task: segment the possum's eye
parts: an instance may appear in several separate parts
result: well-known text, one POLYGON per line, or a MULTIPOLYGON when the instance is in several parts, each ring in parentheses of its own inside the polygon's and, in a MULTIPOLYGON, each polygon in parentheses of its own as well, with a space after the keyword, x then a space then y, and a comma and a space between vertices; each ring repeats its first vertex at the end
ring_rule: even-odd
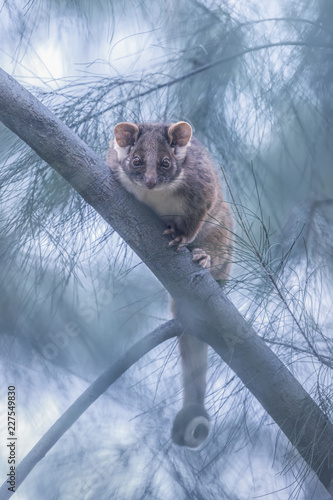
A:
POLYGON ((164 158, 162 161, 161 166, 165 168, 168 168, 170 165, 170 160, 168 158, 164 158))
POLYGON ((132 161, 133 166, 138 167, 142 165, 142 161, 140 157, 139 156, 135 156, 132 161))

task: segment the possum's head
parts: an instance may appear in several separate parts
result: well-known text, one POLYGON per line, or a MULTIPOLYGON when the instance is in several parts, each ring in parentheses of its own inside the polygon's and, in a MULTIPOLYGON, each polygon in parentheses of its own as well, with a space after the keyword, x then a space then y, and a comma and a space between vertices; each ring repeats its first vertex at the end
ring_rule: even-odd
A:
POLYGON ((114 148, 117 154, 123 172, 131 182, 135 184, 150 190, 154 189, 156 190, 161 189, 175 181, 180 175, 192 134, 192 128, 187 122, 178 122, 172 125, 156 124, 145 124, 139 125, 125 122, 116 125, 114 131, 114 148))

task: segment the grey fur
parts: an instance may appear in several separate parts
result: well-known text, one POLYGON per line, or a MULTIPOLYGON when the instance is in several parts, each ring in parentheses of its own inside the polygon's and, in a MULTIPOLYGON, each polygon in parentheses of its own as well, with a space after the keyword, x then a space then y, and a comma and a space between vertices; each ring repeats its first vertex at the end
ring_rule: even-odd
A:
MULTIPOLYGON (((192 128, 185 122, 179 122, 175 124, 147 123, 138 125, 125 123, 119 124, 115 127, 115 139, 111 141, 107 156, 107 163, 125 189, 130 192, 139 200, 147 205, 165 221, 167 227, 165 234, 172 234, 171 245, 189 245, 193 256, 193 260, 208 268, 215 280, 224 280, 228 278, 230 267, 232 244, 231 234, 232 222, 229 209, 223 198, 217 169, 208 152, 200 142, 192 136, 192 128)), ((173 439, 177 444, 192 447, 200 445, 209 432, 209 419, 204 407, 204 399, 206 384, 207 346, 191 336, 184 335, 179 339, 182 362, 184 395, 183 408, 176 417, 172 432, 173 439), (198 433, 192 423, 198 421, 198 433)))

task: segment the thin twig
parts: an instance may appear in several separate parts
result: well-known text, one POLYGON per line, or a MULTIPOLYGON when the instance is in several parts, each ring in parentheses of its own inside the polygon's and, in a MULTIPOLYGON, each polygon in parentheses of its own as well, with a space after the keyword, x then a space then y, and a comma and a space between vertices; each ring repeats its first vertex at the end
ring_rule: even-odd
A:
MULTIPOLYGON (((179 335, 180 331, 179 323, 175 320, 170 320, 157 328, 152 332, 137 342, 123 355, 95 380, 76 400, 50 428, 24 458, 16 468, 16 490, 30 473, 37 464, 58 441, 64 434, 95 401, 129 368, 143 356, 158 345, 171 338, 179 335)), ((15 493, 8 490, 8 485, 5 481, 0 488, 0 496, 1 500, 7 500, 15 493)))
MULTIPOLYGON (((271 282, 278 295, 297 327, 303 337, 311 350, 313 354, 318 360, 327 365, 327 363, 323 357, 317 352, 314 346, 307 336, 302 327, 299 321, 291 309, 288 303, 276 281, 273 275, 272 271, 268 266, 253 240, 248 230, 245 222, 239 209, 231 189, 223 168, 222 166, 222 172, 229 191, 243 230, 251 246, 254 253, 268 278, 271 282)), ((328 367, 332 368, 331 363, 328 367)), ((261 211, 261 205, 260 208, 261 211)))
POLYGON ((198 74, 221 64, 226 63, 250 53, 266 49, 285 46, 322 48, 333 49, 333 44, 326 43, 302 42, 287 41, 285 42, 269 43, 246 49, 230 56, 221 58, 194 69, 178 77, 157 85, 147 90, 124 99, 107 107, 102 110, 92 114, 90 113, 78 121, 73 124, 73 126, 78 127, 89 119, 95 118, 119 106, 123 106, 130 101, 144 97, 163 88, 168 88, 178 83, 198 74))

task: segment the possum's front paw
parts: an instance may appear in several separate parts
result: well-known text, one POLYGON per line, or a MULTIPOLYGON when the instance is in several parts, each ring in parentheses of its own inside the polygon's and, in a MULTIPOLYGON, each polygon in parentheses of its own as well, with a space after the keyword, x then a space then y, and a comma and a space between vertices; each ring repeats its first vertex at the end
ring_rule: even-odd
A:
POLYGON ((211 264, 211 257, 203 250, 199 248, 196 248, 192 250, 192 260, 197 263, 201 266, 205 268, 209 268, 211 264))
POLYGON ((188 243, 190 242, 190 238, 189 238, 184 235, 179 233, 173 225, 171 225, 162 233, 165 235, 171 234, 173 238, 169 243, 169 246, 178 245, 178 249, 179 249, 184 246, 188 243))

